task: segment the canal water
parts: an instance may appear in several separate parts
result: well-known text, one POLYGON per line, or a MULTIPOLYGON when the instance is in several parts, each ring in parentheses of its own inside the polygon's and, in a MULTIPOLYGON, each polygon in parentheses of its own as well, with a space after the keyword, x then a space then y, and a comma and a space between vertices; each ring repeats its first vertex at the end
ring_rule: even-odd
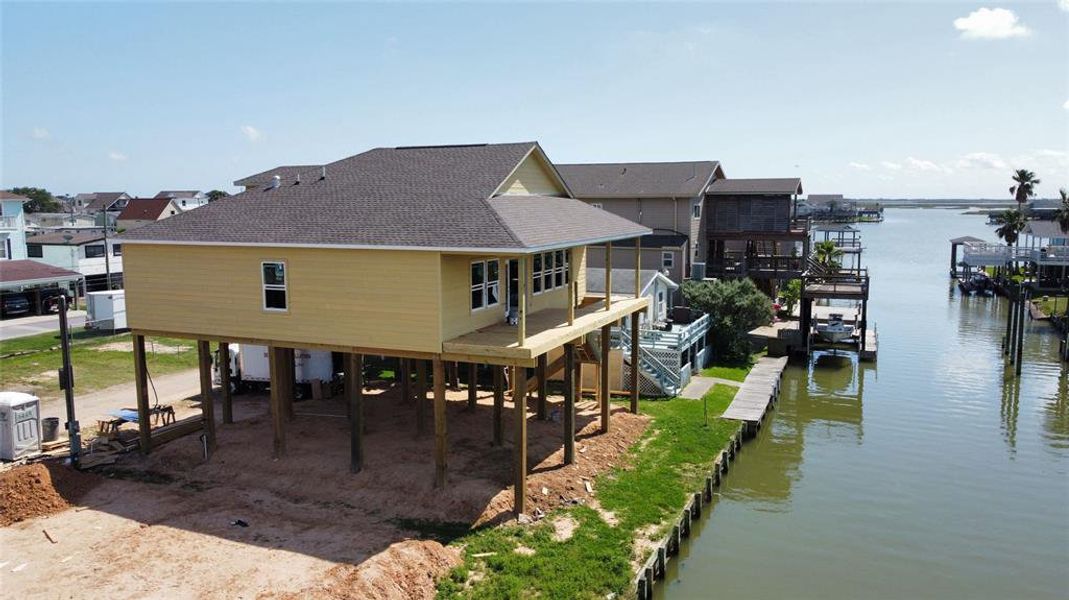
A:
POLYGON ((961 215, 958 210, 888 209, 884 223, 861 225, 865 264, 873 276, 869 315, 879 332, 879 363, 858 363, 853 356, 824 354, 787 370, 782 400, 755 440, 746 445, 714 500, 713 510, 670 569, 658 597, 671 598, 1069 598, 1069 396, 1066 367, 1057 360, 1058 338, 1046 323, 1027 324, 1023 371, 1019 380, 1005 369, 1000 346, 1005 329, 1006 302, 1000 299, 961 297, 949 282, 949 238, 968 235, 995 240, 983 217, 961 215))

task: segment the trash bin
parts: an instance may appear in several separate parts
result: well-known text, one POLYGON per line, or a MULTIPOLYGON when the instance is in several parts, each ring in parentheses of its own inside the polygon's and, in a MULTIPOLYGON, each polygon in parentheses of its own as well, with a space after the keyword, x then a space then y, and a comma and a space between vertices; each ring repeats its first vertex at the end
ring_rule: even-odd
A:
POLYGON ((50 417, 42 419, 42 442, 49 442, 56 441, 58 437, 59 425, 59 417, 50 417))

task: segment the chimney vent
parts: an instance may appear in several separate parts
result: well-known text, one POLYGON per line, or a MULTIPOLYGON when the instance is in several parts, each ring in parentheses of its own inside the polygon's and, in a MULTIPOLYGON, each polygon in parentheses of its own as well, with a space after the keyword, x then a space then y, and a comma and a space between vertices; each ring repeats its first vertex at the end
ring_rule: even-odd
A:
POLYGON ((301 182, 300 175, 299 171, 296 175, 295 185, 299 185, 301 182))
POLYGON ((274 175, 270 184, 269 189, 275 189, 279 187, 281 183, 281 177, 278 175, 274 175))
POLYGON ((322 166, 321 169, 321 175, 320 180, 322 180, 326 179, 327 173, 326 166, 322 166))

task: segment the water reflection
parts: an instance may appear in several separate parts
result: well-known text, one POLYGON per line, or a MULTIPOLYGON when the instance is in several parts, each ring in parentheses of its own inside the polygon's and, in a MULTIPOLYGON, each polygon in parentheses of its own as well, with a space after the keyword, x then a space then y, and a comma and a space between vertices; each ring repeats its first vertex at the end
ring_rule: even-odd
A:
POLYGON ((1004 439, 1011 451, 1011 458, 1015 455, 1016 446, 1017 424, 1019 416, 1020 408, 1021 378, 1016 376, 1011 365, 1004 368, 1003 377, 1001 407, 1001 427, 1004 439))
POLYGON ((1049 446, 1055 450, 1062 450, 1069 449, 1069 363, 1063 363, 1060 369, 1060 376, 1058 380, 1058 388, 1056 392, 1047 397, 1043 406, 1043 426, 1046 433, 1046 439, 1049 446))

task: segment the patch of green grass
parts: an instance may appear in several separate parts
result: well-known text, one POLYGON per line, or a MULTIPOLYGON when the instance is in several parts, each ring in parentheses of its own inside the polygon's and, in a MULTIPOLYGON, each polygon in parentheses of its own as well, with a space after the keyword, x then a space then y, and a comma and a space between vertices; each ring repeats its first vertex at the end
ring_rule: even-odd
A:
POLYGON ((1033 298, 1033 301, 1042 312, 1051 317, 1056 314, 1064 314, 1069 304, 1069 298, 1062 296, 1044 296, 1042 297, 1033 298))
POLYGON ((640 410, 654 418, 643 439, 630 450, 622 466, 597 478, 594 493, 603 508, 614 513, 618 523, 610 526, 596 511, 583 505, 559 509, 538 524, 526 526, 512 525, 481 529, 460 537, 452 543, 464 548, 464 563, 439 582, 438 596, 447 599, 468 599, 532 597, 557 599, 602 598, 611 593, 626 597, 632 574, 631 565, 636 533, 652 526, 659 531, 667 528, 684 505, 689 493, 700 489, 714 459, 738 426, 718 418, 734 396, 735 388, 718 384, 700 401, 682 399, 642 400, 640 410), (553 520, 570 516, 577 524, 572 537, 564 541, 553 540, 553 520), (705 404, 710 416, 706 425, 705 404))
POLYGON ((729 363, 725 362, 721 363, 714 363, 713 365, 702 370, 701 375, 708 377, 715 377, 740 382, 744 381, 749 372, 758 359, 765 354, 765 350, 760 353, 753 354, 748 361, 729 363))
MULTIPOLYGON (((134 376, 132 351, 126 347, 131 341, 131 334, 95 336, 81 330, 75 336, 70 358, 74 369, 75 393, 86 393, 110 386, 133 381, 134 376), (101 349, 102 346, 116 344, 115 349, 101 349)), ((61 393, 55 373, 63 363, 61 350, 49 348, 59 345, 58 334, 45 334, 15 340, 23 350, 39 350, 28 354, 0 359, 0 389, 24 389, 42 398, 60 397, 61 393)), ((149 373, 156 376, 197 367, 197 354, 194 341, 165 338, 146 338, 146 357, 149 373)), ((9 354, 9 342, 4 341, 2 353, 9 354)))
MULTIPOLYGON (((0 341, 0 355, 6 355, 15 353, 44 351, 54 347, 58 347, 61 343, 58 331, 7 340, 0 341)), ((111 339, 115 336, 109 334, 89 330, 79 329, 71 333, 71 346, 97 342, 103 338, 111 339)))

